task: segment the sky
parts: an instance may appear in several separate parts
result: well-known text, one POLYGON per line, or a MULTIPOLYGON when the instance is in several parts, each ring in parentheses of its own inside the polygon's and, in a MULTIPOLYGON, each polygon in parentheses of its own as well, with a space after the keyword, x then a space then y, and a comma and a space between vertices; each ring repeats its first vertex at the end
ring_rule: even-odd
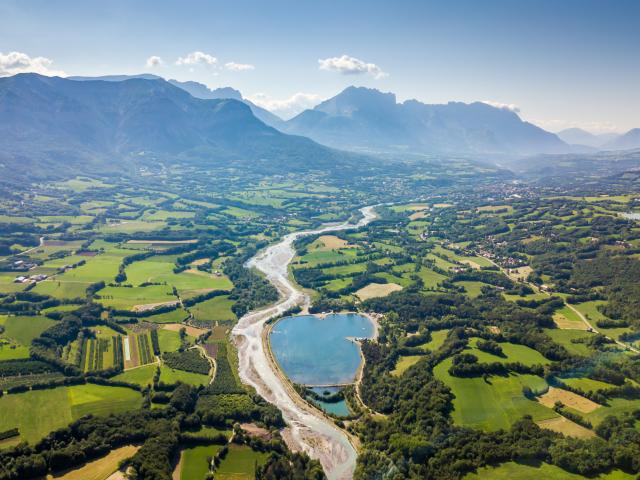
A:
POLYGON ((640 0, 450 0, 446 1, 372 0, 269 0, 200 1, 146 0, 1 0, 0 5, 0 77, 28 70, 51 75, 96 75, 152 73, 177 80, 194 80, 212 87, 233 86, 248 98, 286 118, 340 92, 351 84, 397 93, 398 100, 415 99, 428 103, 483 101, 518 111, 523 118, 552 131, 577 126, 596 133, 623 132, 640 125, 640 0))

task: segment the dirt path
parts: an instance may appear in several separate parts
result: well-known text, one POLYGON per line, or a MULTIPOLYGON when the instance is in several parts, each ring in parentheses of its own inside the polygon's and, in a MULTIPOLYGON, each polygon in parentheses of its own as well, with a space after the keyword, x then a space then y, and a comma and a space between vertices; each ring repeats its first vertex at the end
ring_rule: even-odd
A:
POLYGON ((210 378, 210 384, 213 384, 216 375, 217 369, 217 363, 214 358, 210 357, 207 353, 205 349, 200 345, 196 345, 192 347, 190 347, 200 350, 200 351, 209 362, 211 367, 209 374, 210 378))
POLYGON ((377 217, 372 206, 361 209, 364 218, 355 225, 346 223, 324 227, 316 230, 287 234, 282 241, 260 252, 247 263, 247 268, 256 268, 265 274, 267 278, 280 292, 280 300, 272 305, 249 313, 242 317, 232 331, 233 338, 238 350, 239 360, 239 373, 242 381, 254 387, 261 396, 281 410, 288 427, 285 437, 290 448, 304 451, 321 462, 327 476, 331 480, 351 479, 353 475, 357 454, 348 435, 336 427, 334 423, 320 411, 310 406, 299 397, 271 359, 265 340, 265 330, 266 322, 295 306, 309 306, 309 297, 294 286, 288 277, 288 266, 295 255, 293 244, 295 240, 303 236, 326 232, 358 228, 365 225, 377 217))
POLYGON ((24 255, 30 253, 30 252, 42 247, 44 244, 44 237, 40 237, 38 246, 32 247, 24 251, 18 253, 14 255, 11 255, 0 258, 0 261, 3 261, 13 256, 17 256, 24 255))

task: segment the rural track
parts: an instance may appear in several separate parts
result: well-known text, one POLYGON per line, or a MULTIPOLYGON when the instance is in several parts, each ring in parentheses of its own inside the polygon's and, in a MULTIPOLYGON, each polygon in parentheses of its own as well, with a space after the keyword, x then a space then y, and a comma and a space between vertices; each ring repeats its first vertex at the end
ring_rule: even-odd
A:
MULTIPOLYGON (((616 339, 601 333, 590 322, 585 315, 563 299, 564 305, 575 313, 587 327, 587 329, 597 334, 602 335, 609 340, 626 349, 635 353, 640 353, 640 349, 616 339)), ((552 297, 551 293, 542 291, 538 286, 530 282, 524 282, 536 292, 545 294, 552 297)), ((491 259, 486 257, 483 257, 500 269, 501 272, 508 276, 504 268, 499 265, 491 259)))
POLYGON ((319 460, 329 480, 347 480, 352 478, 356 463, 357 453, 349 436, 318 410, 307 405, 292 388, 269 356, 268 348, 265 344, 264 331, 268 321, 280 315, 293 307, 307 305, 310 298, 297 288, 289 278, 288 266, 296 254, 292 243, 304 236, 359 228, 377 218, 373 206, 361 208, 363 218, 356 224, 345 223, 323 227, 313 230, 290 233, 279 242, 259 252, 247 262, 246 267, 259 269, 278 290, 280 298, 275 304, 247 313, 238 322, 231 333, 238 350, 240 379, 254 388, 262 397, 280 409, 289 429, 285 438, 291 449, 304 451, 314 458, 319 460))

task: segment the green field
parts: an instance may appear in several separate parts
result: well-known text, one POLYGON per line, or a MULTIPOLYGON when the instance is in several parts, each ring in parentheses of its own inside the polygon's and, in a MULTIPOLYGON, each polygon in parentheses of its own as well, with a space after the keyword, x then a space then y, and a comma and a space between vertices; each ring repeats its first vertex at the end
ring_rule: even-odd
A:
POLYGON ((139 220, 126 220, 124 221, 116 220, 103 225, 99 229, 100 232, 106 234, 120 233, 131 234, 141 232, 149 232, 163 229, 167 224, 163 221, 155 221, 151 222, 139 220))
POLYGON ((156 210, 148 210, 143 215, 142 219, 146 221, 154 221, 172 219, 179 219, 192 218, 195 216, 195 212, 185 211, 178 211, 156 210))
POLYGON ((181 296, 186 297, 194 295, 209 290, 230 290, 233 286, 227 277, 223 275, 219 276, 196 270, 188 270, 176 274, 172 271, 175 267, 173 261, 173 257, 157 256, 129 265, 126 270, 127 282, 133 285, 139 285, 146 282, 161 283, 165 283, 176 288, 181 296))
POLYGON ((38 440, 51 431, 60 428, 81 417, 88 414, 100 415, 128 411, 140 407, 142 398, 139 392, 128 388, 102 386, 90 384, 67 387, 60 387, 53 389, 30 391, 25 393, 6 395, 0 398, 0 432, 18 427, 22 438, 32 443, 38 440))
POLYGON ((158 304, 177 301, 170 286, 166 285, 150 285, 143 287, 105 287, 96 294, 100 296, 99 302, 106 306, 124 310, 128 310, 138 305, 145 305, 158 304))
POLYGON ((196 320, 203 321, 209 321, 213 322, 229 320, 234 321, 238 319, 231 309, 234 303, 227 295, 224 296, 218 296, 190 307, 190 311, 196 320))
POLYGON ((509 362, 519 362, 528 366, 543 364, 548 364, 551 362, 537 351, 526 346, 506 342, 498 343, 504 352, 505 357, 498 356, 488 353, 477 348, 478 338, 470 338, 469 345, 464 353, 471 353, 477 357, 480 363, 487 363, 498 362, 502 363, 509 362))
POLYGON ((181 456, 182 468, 180 478, 182 480, 197 480, 204 479, 205 475, 209 472, 209 466, 207 462, 207 457, 213 457, 223 447, 220 445, 202 445, 182 450, 181 456))
POLYGON ((249 447, 242 445, 230 444, 228 454, 216 470, 215 477, 218 480, 253 480, 255 477, 255 467, 264 464, 269 456, 269 453, 256 452, 249 447))
POLYGON ((536 392, 546 388, 546 383, 542 378, 531 375, 518 375, 512 374, 507 377, 491 376, 487 382, 482 378, 460 378, 449 375, 448 370, 452 362, 452 357, 446 359, 434 368, 434 375, 450 387, 454 396, 452 418, 456 424, 490 431, 497 430, 501 428, 508 429, 513 422, 525 415, 531 415, 535 421, 557 417, 555 412, 534 401, 527 399, 522 392, 522 387, 527 386, 536 392))
POLYGON ((549 329, 544 329, 544 332, 552 338, 556 342, 562 345, 571 353, 577 355, 588 356, 590 352, 589 348, 583 343, 574 343, 570 340, 588 338, 591 334, 585 331, 577 330, 549 329))
MULTIPOLYGON (((496 467, 485 467, 478 470, 477 473, 472 473, 465 476, 463 480, 477 480, 482 479, 505 480, 526 480, 533 479, 556 480, 576 480, 583 479, 586 477, 568 472, 556 466, 544 463, 535 466, 516 463, 514 462, 508 462, 496 467)), ((614 471, 606 474, 590 477, 594 480, 630 480, 636 477, 620 471, 614 471)))
POLYGON ((395 367, 390 373, 395 376, 399 376, 403 374, 407 369, 417 363, 417 362, 424 357, 421 355, 410 355, 406 356, 401 356, 399 357, 395 367))
POLYGON ((209 382, 209 376, 196 373, 188 372, 181 370, 173 369, 163 365, 161 368, 161 372, 160 381, 170 384, 181 382, 193 385, 207 385, 209 382))
POLYGON ((73 299, 86 297, 86 290, 90 283, 88 282, 66 281, 60 276, 56 276, 45 281, 39 282, 33 290, 36 293, 53 296, 53 297, 61 299, 73 299))
POLYGON ((482 282, 474 281, 461 281, 456 283, 456 285, 462 286, 467 294, 470 298, 474 298, 478 297, 481 293, 482 287, 488 285, 482 282))
POLYGON ((448 335, 449 331, 447 328, 443 330, 439 330, 430 332, 431 336, 431 340, 421 346, 422 349, 427 350, 435 351, 439 349, 444 343, 448 335))
POLYGON ((439 285, 447 277, 430 269, 426 267, 421 267, 419 271, 416 273, 418 277, 420 277, 424 283, 424 288, 433 288, 439 285))
POLYGON ((146 386, 153 383, 153 377, 156 371, 157 365, 153 364, 139 367, 128 370, 113 377, 114 380, 121 381, 146 386))
POLYGON ((8 316, 4 322, 5 331, 3 336, 14 340, 20 344, 27 347, 32 343, 30 342, 56 322, 44 316, 8 316))
POLYGON ((181 344, 179 332, 168 330, 159 329, 158 332, 158 336, 161 352, 172 352, 178 350, 181 344))
POLYGON ((18 359, 29 358, 29 347, 20 344, 9 339, 7 339, 0 335, 0 361, 5 360, 13 360, 18 359))
POLYGON ((561 378, 560 380, 570 386, 576 388, 578 388, 586 392, 606 389, 613 388, 614 385, 600 381, 587 378, 579 378, 575 377, 573 378, 561 378))

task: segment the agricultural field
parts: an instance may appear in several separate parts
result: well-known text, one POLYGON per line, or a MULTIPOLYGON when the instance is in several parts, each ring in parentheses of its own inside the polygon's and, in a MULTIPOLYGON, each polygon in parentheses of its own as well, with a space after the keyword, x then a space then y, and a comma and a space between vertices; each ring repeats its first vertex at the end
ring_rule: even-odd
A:
POLYGON ((126 271, 127 281, 136 286, 146 283, 160 283, 176 288, 180 296, 187 297, 213 290, 230 290, 233 286, 227 277, 223 275, 218 276, 214 274, 200 271, 196 269, 190 269, 177 274, 173 272, 175 266, 170 257, 164 256, 156 256, 140 262, 135 262, 127 267, 126 271))
POLYGON ((63 473, 53 475, 49 480, 107 480, 112 474, 118 470, 121 463, 130 458, 139 450, 139 447, 130 445, 113 450, 103 457, 87 463, 83 467, 63 473))
MULTIPOLYGON (((558 467, 544 463, 536 465, 529 465, 512 462, 508 462, 497 467, 483 467, 476 473, 469 474, 463 478, 466 480, 476 480, 488 478, 499 480, 508 480, 534 478, 542 478, 550 480, 576 480, 586 478, 580 475, 571 473, 558 467)), ((630 480, 634 477, 619 470, 610 473, 598 475, 594 477, 589 477, 595 480, 630 480)))
POLYGON ((149 285, 142 287, 136 287, 108 286, 98 292, 99 300, 104 306, 114 308, 120 310, 128 310, 139 311, 150 310, 159 306, 176 304, 178 301, 173 292, 172 288, 167 285, 149 285))
POLYGON ((256 466, 260 466, 266 461, 268 454, 255 451, 246 446, 241 446, 230 444, 228 453, 216 470, 216 478, 223 480, 250 480, 255 478, 255 472, 256 466))
POLYGON ((221 445, 202 445, 184 449, 181 451, 179 463, 179 480, 186 480, 205 478, 206 474, 210 471, 207 458, 215 456, 222 447, 221 445))
POLYGON ((397 284, 391 283, 382 284, 376 283, 372 283, 368 285, 355 292, 355 295, 361 300, 365 300, 376 297, 383 297, 389 295, 389 294, 402 289, 402 286, 397 284))
POLYGON ((230 299, 228 295, 223 295, 201 302, 189 308, 190 313, 197 320, 203 322, 235 322, 238 318, 231 309, 234 304, 234 301, 230 299))
POLYGON ((8 395, 0 397, 0 410, 12 414, 0 416, 0 431, 5 431, 17 427, 20 433, 20 439, 34 443, 51 431, 65 426, 72 421, 90 413, 96 415, 107 415, 111 413, 123 412, 137 408, 141 405, 142 398, 139 392, 128 388, 103 386, 90 384, 62 387, 8 395))
POLYGON ((531 415, 534 421, 541 421, 559 416, 553 410, 525 397, 522 392, 523 387, 527 386, 534 391, 546 390, 547 384, 542 378, 530 375, 524 375, 512 374, 506 377, 493 376, 488 383, 482 378, 461 378, 452 376, 447 372, 451 365, 451 360, 447 359, 434 368, 434 375, 452 389, 455 398, 453 402, 454 410, 452 414, 453 419, 456 424, 491 431, 509 427, 514 421, 525 415, 531 415))

